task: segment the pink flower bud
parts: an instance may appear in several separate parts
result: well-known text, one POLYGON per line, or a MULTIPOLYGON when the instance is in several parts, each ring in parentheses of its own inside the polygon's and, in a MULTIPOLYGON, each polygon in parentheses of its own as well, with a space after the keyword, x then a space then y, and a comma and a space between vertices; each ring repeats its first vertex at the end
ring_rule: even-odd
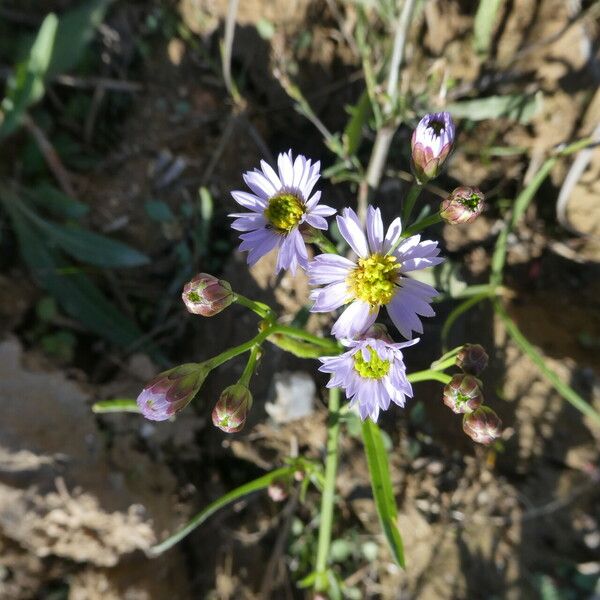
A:
POLYGON ((450 382, 444 387, 443 400, 444 404, 457 414, 469 413, 479 408, 484 399, 480 387, 481 384, 479 380, 470 375, 460 373, 453 376, 450 382))
POLYGON ((150 420, 161 421, 168 419, 189 404, 199 390, 210 370, 205 363, 186 363, 161 373, 148 383, 137 398, 137 404, 144 417, 150 420))
POLYGON ((247 387, 241 384, 235 384, 226 388, 222 393, 212 412, 212 420, 214 425, 226 433, 235 433, 241 431, 245 424, 248 413, 252 405, 253 400, 250 392, 247 387))
POLYGON ((411 142, 412 152, 412 169, 417 181, 422 184, 438 176, 444 163, 452 148, 455 137, 455 127, 449 112, 440 112, 426 115, 421 119, 413 133, 411 142))
POLYGON ((209 274, 200 273, 185 285, 183 290, 182 297, 187 309, 191 313, 201 315, 207 317, 214 316, 229 306, 234 300, 234 295, 230 285, 227 281, 219 279, 209 274))
POLYGON ((474 441, 481 444, 488 445, 494 441, 501 433, 502 422, 496 413, 491 409, 485 406, 482 406, 470 414, 466 414, 463 419, 463 431, 474 441))
POLYGON ((479 375, 487 366, 489 358, 484 348, 478 344, 465 344, 462 349, 458 352, 456 359, 456 365, 466 373, 472 375, 479 375))
POLYGON ((484 207, 484 195, 478 188, 466 186, 460 186, 453 191, 440 205, 440 215, 448 224, 460 224, 469 223, 475 220, 481 213, 484 207))
POLYGON ((275 480, 268 486, 268 494, 270 498, 273 502, 282 502, 287 499, 288 495, 288 481, 281 479, 275 480))

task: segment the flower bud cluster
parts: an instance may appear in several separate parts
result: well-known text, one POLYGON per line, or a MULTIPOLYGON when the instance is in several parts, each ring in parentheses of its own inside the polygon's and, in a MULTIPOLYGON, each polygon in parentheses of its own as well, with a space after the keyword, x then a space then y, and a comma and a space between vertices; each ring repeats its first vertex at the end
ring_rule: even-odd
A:
POLYGON ((463 431, 474 441, 488 446, 500 435, 502 424, 497 414, 490 408, 484 405, 483 384, 478 377, 488 364, 488 356, 483 347, 477 344, 465 344, 458 353, 456 359, 456 366, 460 367, 462 372, 455 374, 444 389, 443 401, 455 414, 463 414, 463 431))

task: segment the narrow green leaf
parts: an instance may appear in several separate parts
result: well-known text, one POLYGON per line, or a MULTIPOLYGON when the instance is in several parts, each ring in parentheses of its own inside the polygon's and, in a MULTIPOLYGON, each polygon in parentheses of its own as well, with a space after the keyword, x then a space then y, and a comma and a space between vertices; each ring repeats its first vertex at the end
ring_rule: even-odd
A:
POLYGON ((81 5, 61 15, 58 25, 56 39, 49 66, 47 76, 52 77, 70 70, 78 64, 85 48, 92 39, 96 28, 101 24, 111 0, 89 0, 81 5))
POLYGON ((397 564, 404 569, 405 565, 403 546, 401 535, 397 526, 397 510, 390 477, 387 455, 379 427, 369 419, 363 422, 362 429, 363 439, 371 481, 373 496, 383 531, 393 556, 397 564))
POLYGON ((227 505, 239 499, 252 493, 266 488, 276 479, 290 475, 294 469, 293 467, 282 467, 264 475, 229 492, 213 502, 190 520, 185 526, 162 542, 154 546, 148 551, 149 555, 154 557, 159 555, 171 548, 204 522, 217 511, 227 505))
POLYGON ((532 95, 518 94, 499 96, 492 96, 461 101, 449 104, 447 109, 454 117, 463 118, 475 121, 505 117, 516 120, 524 124, 529 122, 541 107, 541 93, 532 95))
POLYGON ((25 191, 27 195, 37 206, 46 210, 53 215, 63 219, 72 219, 77 220, 84 216, 89 211, 89 207, 85 204, 67 195, 50 184, 46 183, 41 183, 32 188, 25 191))
POLYGON ((352 106, 347 109, 350 115, 350 118, 347 124, 342 137, 344 149, 347 156, 351 156, 355 155, 361 143, 363 127, 372 113, 370 99, 367 91, 365 89, 356 105, 352 106))
POLYGON ((62 248, 67 253, 78 260, 95 266, 112 268, 141 266, 149 263, 149 257, 125 244, 82 228, 76 225, 68 225, 64 226, 44 219, 17 198, 15 197, 13 207, 21 213, 55 244, 62 248))
POLYGON ((116 413, 124 412, 133 413, 141 413, 137 405, 136 400, 132 399, 112 399, 97 402, 92 405, 92 411, 97 414, 116 413))
POLYGON ((39 100, 44 95, 44 78, 48 69, 57 32, 58 22, 57 16, 51 13, 45 18, 25 60, 16 66, 14 75, 9 79, 6 96, 1 103, 0 134, 0 140, 13 132, 20 124, 27 108, 39 100))
POLYGON ((50 248, 47 241, 37 231, 32 228, 16 205, 20 200, 5 188, 0 198, 11 219, 18 241, 22 257, 36 281, 54 297, 68 315, 76 319, 94 333, 122 347, 127 347, 140 338, 142 334, 135 324, 122 314, 84 274, 70 270, 57 253, 50 248))
POLYGON ((596 424, 600 424, 600 414, 576 392, 566 383, 561 380, 546 364, 543 357, 533 346, 522 333, 515 322, 509 316, 502 305, 500 300, 497 299, 494 303, 494 310, 502 320, 510 336, 524 353, 527 354, 532 361, 539 369, 541 373, 563 397, 578 410, 592 419, 596 424))
POLYGON ((480 0, 477 12, 476 13, 474 23, 474 48, 477 53, 482 54, 487 54, 490 47, 495 24, 497 20, 498 13, 502 0, 480 0))
POLYGON ((454 324, 459 317, 484 300, 490 297, 490 293, 482 293, 466 299, 455 307, 450 313, 444 323, 441 332, 442 349, 446 349, 447 345, 447 339, 451 329, 454 324))

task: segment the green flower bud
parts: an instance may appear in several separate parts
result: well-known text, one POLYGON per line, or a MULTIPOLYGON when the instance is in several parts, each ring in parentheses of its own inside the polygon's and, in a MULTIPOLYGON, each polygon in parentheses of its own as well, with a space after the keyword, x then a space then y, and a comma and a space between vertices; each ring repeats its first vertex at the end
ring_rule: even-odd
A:
POLYGON ((182 294, 182 298, 187 310, 191 313, 207 317, 214 316, 229 306, 234 300, 234 294, 229 283, 225 281, 208 274, 200 273, 185 285, 182 294))
POLYGON ((470 375, 460 373, 454 375, 451 381, 444 387, 443 400, 444 404, 457 414, 469 413, 479 408, 484 400, 481 390, 481 382, 476 378, 470 375))
POLYGON ((239 383, 227 387, 222 393, 212 412, 212 420, 214 425, 226 433, 235 433, 241 431, 245 424, 248 412, 251 408, 253 400, 249 389, 245 386, 239 383))
POLYGON ((458 224, 469 223, 475 220, 481 213, 484 207, 484 195, 478 188, 462 186, 455 189, 440 205, 440 215, 448 224, 458 224))
POLYGON ((463 419, 463 431, 474 441, 486 445, 491 444, 501 433, 502 422, 496 413, 491 409, 485 406, 482 406, 470 414, 466 414, 463 419))
POLYGON ((462 369, 466 373, 472 375, 479 375, 487 366, 489 358, 484 348, 478 344, 465 344, 462 349, 458 352, 456 359, 456 365, 462 369))

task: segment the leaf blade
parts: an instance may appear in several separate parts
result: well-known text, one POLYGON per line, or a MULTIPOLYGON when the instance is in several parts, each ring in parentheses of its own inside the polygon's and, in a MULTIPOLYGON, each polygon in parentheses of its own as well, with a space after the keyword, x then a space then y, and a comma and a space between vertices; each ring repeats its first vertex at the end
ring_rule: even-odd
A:
POLYGON ((182 528, 162 542, 150 548, 148 554, 153 557, 158 556, 172 547, 191 532, 202 524, 219 509, 249 494, 267 487, 275 480, 281 477, 291 474, 293 471, 293 467, 282 467, 264 475, 233 490, 225 494, 210 504, 196 515, 182 528))
POLYGON ((387 457, 380 430, 377 424, 368 419, 363 422, 362 427, 363 440, 369 469, 373 494, 381 526, 389 547, 396 562, 400 567, 405 568, 404 552, 401 534, 397 526, 397 510, 391 482, 387 457))

